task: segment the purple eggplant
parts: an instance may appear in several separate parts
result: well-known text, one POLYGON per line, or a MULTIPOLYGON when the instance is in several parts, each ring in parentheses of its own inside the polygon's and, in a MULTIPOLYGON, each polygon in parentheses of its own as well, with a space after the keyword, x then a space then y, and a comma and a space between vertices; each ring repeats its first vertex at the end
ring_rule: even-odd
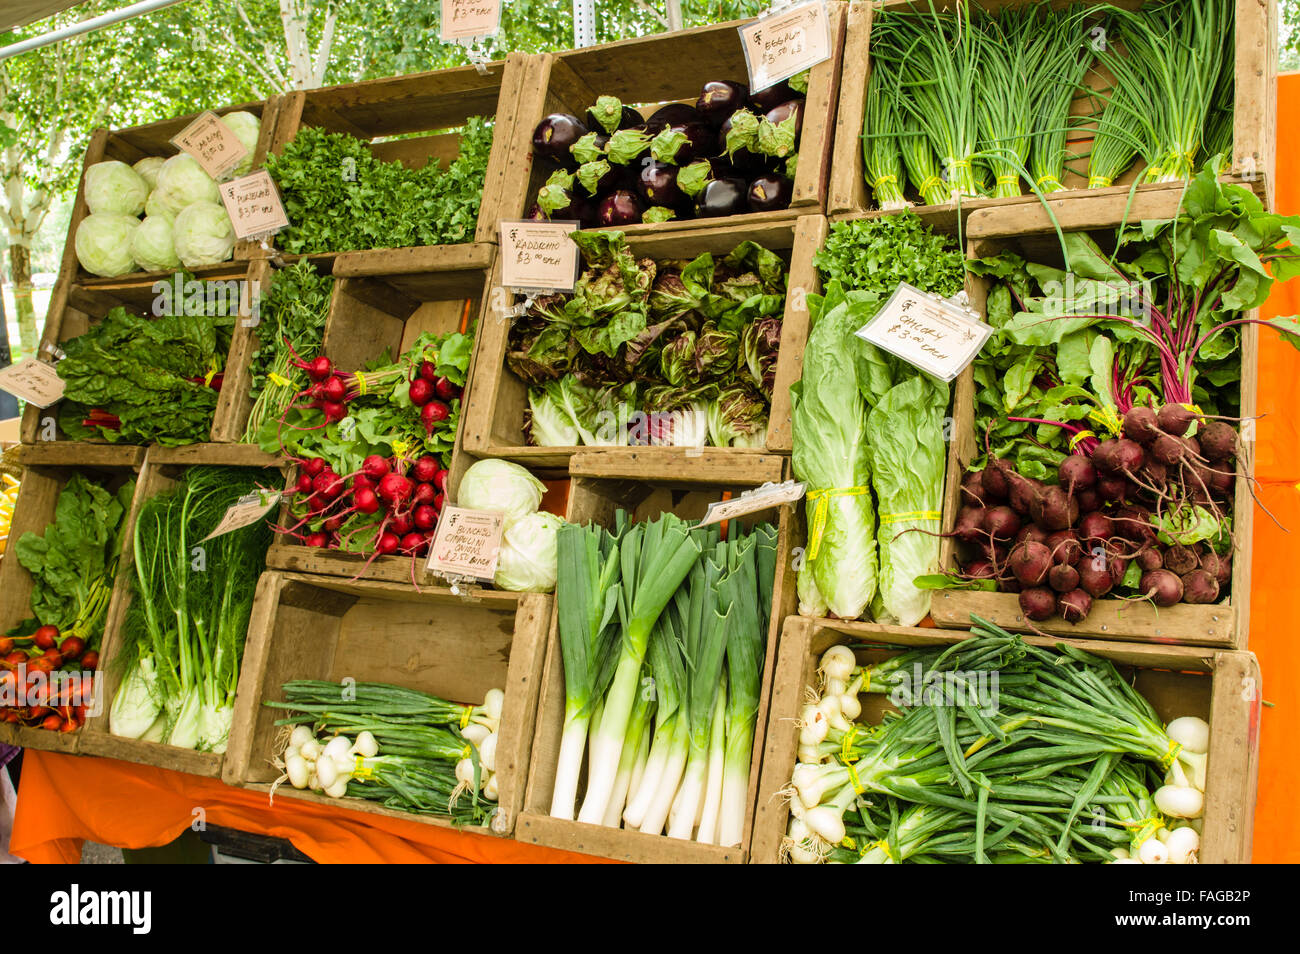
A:
POLYGON ((667 163, 651 160, 644 163, 640 170, 638 181, 638 191, 648 205, 657 205, 675 207, 683 203, 685 198, 677 183, 677 166, 667 163))
POLYGON ((791 88, 786 80, 761 90, 751 92, 749 96, 749 104, 753 110, 759 113, 766 113, 781 104, 793 99, 800 98, 791 88))
POLYGON ((719 125, 737 110, 745 106, 748 99, 748 88, 742 84, 729 81, 712 81, 705 83, 696 104, 696 108, 706 120, 714 125, 719 125))
POLYGON ((749 177, 770 171, 771 167, 770 157, 765 156, 743 145, 729 150, 728 139, 734 125, 742 116, 753 125, 753 135, 747 140, 752 145, 757 145, 757 132, 758 124, 757 117, 745 110, 738 110, 726 119, 720 127, 716 146, 717 152, 726 157, 738 175, 749 177))
POLYGON ((670 162, 678 166, 685 165, 698 158, 706 157, 715 151, 716 138, 711 127, 701 122, 669 125, 661 128, 652 143, 651 152, 653 157, 659 161, 670 162))
POLYGON ((704 118, 695 107, 684 103, 669 103, 655 111, 645 123, 647 130, 653 133, 658 132, 667 126, 677 126, 692 123, 703 122, 704 118))
POLYGON ((546 157, 562 165, 571 165, 574 161, 569 152, 572 145, 588 131, 585 125, 576 117, 570 114, 557 114, 546 116, 534 130, 532 141, 534 154, 546 157))
POLYGON ((793 197, 793 182, 784 176, 773 174, 757 177, 749 186, 747 200, 749 209, 754 212, 775 211, 788 208, 793 197))
POLYGON ((644 207, 638 196, 630 191, 619 190, 606 197, 600 204, 597 211, 597 218, 600 226, 607 227, 635 224, 641 221, 644 207))
POLYGON ((803 116, 803 100, 796 98, 781 103, 766 112, 767 121, 775 125, 779 125, 793 116, 795 117, 795 133, 796 137, 801 133, 803 116))
POLYGON ((697 198, 696 212, 699 217, 717 217, 748 212, 747 197, 747 185, 743 179, 731 177, 709 181, 704 187, 697 198))
POLYGON ((595 130, 600 130, 613 133, 621 129, 631 128, 642 124, 643 118, 639 112, 630 106, 622 105, 618 120, 613 130, 609 130, 601 121, 594 108, 588 110, 585 118, 588 128, 595 130))

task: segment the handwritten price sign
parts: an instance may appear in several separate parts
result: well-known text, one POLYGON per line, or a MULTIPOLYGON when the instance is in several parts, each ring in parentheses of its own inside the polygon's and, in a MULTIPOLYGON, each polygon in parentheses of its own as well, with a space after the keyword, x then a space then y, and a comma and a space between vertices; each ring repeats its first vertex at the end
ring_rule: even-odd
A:
POLYGON ((569 236, 581 224, 576 221, 559 221, 541 222, 527 221, 501 221, 500 226, 500 242, 503 285, 512 289, 568 292, 574 289, 578 273, 579 255, 577 246, 569 236))
POLYGON ((221 185, 220 190, 221 197, 232 223, 236 237, 240 239, 275 233, 289 225, 286 213, 276 185, 267 170, 260 170, 249 175, 221 185))
POLYGON ((5 391, 39 408, 46 408, 62 398, 66 384, 59 376, 53 366, 34 358, 28 358, 0 370, 0 389, 5 391))
POLYGON ((446 577, 491 580, 495 573, 503 533, 504 513, 447 506, 443 510, 429 554, 427 569, 432 573, 446 577))
POLYGON ((501 13, 500 0, 441 0, 440 40, 449 41, 494 35, 498 32, 501 13))
POLYGON ((906 361, 921 370, 947 382, 954 380, 976 357, 994 329, 966 310, 901 282, 893 295, 873 318, 854 334, 870 343, 906 361))
POLYGON ((212 111, 205 111, 171 140, 173 145, 192 156, 212 178, 219 179, 237 165, 246 156, 248 151, 235 134, 233 130, 212 111))
POLYGON ((829 22, 825 0, 812 0, 761 18, 753 23, 738 27, 749 73, 751 90, 757 91, 768 88, 830 58, 831 42, 829 22))

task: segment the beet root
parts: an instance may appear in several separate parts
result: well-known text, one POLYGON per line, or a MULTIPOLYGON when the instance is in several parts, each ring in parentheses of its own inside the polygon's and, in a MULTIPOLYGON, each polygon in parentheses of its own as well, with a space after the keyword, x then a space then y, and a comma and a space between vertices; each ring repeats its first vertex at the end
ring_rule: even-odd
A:
POLYGON ((1027 588, 1042 586, 1052 565, 1051 558, 1051 551, 1043 544, 1028 541, 1015 546, 1008 557, 1008 564, 1015 578, 1027 588))
POLYGON ((1001 505, 984 510, 983 527, 994 539, 1003 540, 1010 540, 1021 530, 1021 521, 1018 515, 1009 506, 1001 505))
POLYGON ((1083 516, 1078 522, 1078 533, 1083 540, 1109 540, 1114 534, 1114 527, 1110 518, 1100 511, 1094 511, 1083 516))
POLYGON ((1022 590, 1019 594, 1019 604, 1022 612, 1027 619, 1035 621, 1046 620, 1054 614, 1057 602, 1056 595, 1052 590, 1044 587, 1030 587, 1022 590))
POLYGON ((1096 510, 1100 508, 1103 502, 1095 488, 1080 491, 1074 495, 1081 513, 1088 513, 1096 510))
POLYGON ((1099 479, 1096 490, 1102 502, 1120 504, 1127 500, 1131 492, 1131 484, 1125 477, 1121 476, 1106 476, 1099 479))
POLYGON ((1178 437, 1183 436, 1197 418, 1193 411, 1185 405, 1179 404, 1167 404, 1159 409, 1157 413, 1157 423, 1160 429, 1166 433, 1178 437))
POLYGON ((1065 530, 1072 526, 1078 516, 1078 503, 1061 486, 1049 486, 1039 495, 1031 509, 1031 515, 1036 523, 1051 531, 1065 530))
POLYGON ((1046 544, 1049 538, 1049 534, 1046 530, 1034 523, 1029 523, 1023 525, 1013 539, 1016 544, 1028 541, 1046 544))
POLYGON ((1009 462, 1001 460, 994 460, 980 472, 980 480, 982 492, 986 499, 999 502, 1007 500, 1009 496, 1011 487, 1008 476, 1011 471, 1011 466, 1009 462))
POLYGON ((984 509, 980 507, 967 507, 958 512, 953 531, 953 535, 964 542, 972 543, 980 541, 984 536, 983 531, 984 509))
POLYGON ((967 578, 976 580, 995 579, 996 575, 993 564, 986 560, 976 560, 967 565, 964 569, 964 574, 967 578))
POLYGON ((1225 461, 1235 456, 1237 447, 1237 432, 1232 426, 1222 421, 1209 421, 1198 433, 1202 455, 1207 460, 1213 462, 1225 461))
POLYGON ((1049 571, 1048 580, 1050 588, 1059 593, 1066 593, 1078 588, 1080 580, 1078 571, 1068 564, 1057 564, 1049 571))
POLYGON ((1114 587, 1114 580, 1103 562, 1099 567, 1099 562, 1089 557, 1085 557, 1076 567, 1080 578, 1080 588, 1087 592, 1094 599, 1102 597, 1114 587))
POLYGON ((1163 568, 1163 559, 1159 550, 1153 547, 1147 547, 1138 553, 1135 558, 1138 564, 1144 572, 1163 568))
POLYGON ((1159 569, 1145 572, 1139 580, 1139 589, 1143 596, 1150 598, 1157 607, 1172 607, 1183 599, 1183 583, 1179 576, 1167 569, 1159 569))
POLYGON ((1215 602, 1219 595, 1219 584, 1212 574, 1203 569, 1198 569, 1192 571, 1181 578, 1183 590, 1182 598, 1185 602, 1195 604, 1207 604, 1215 602))
POLYGON ((1084 551, 1075 530, 1056 531, 1047 537, 1046 544, 1051 552, 1054 563, 1059 564, 1074 564, 1082 556, 1084 551))
POLYGON ((1181 461, 1185 449, 1183 443, 1176 437, 1167 434, 1158 438, 1151 446, 1150 451, 1152 459, 1167 466, 1173 466, 1181 461))
POLYGON ((1161 432, 1158 425, 1156 412, 1150 408, 1142 406, 1134 406, 1125 414, 1123 422, 1123 430, 1125 437, 1147 447, 1160 436, 1161 432))
POLYGON ((1085 591, 1081 589, 1075 589, 1060 596, 1057 601, 1057 611, 1062 618, 1071 623, 1079 623, 1088 615, 1092 607, 1092 597, 1085 591))
POLYGON ((979 507, 984 505, 983 490, 979 471, 966 474, 961 483, 961 498, 964 506, 979 507))
POLYGON ((1039 481, 1024 477, 1013 472, 1007 478, 1010 484, 1008 500, 1012 508, 1023 517, 1031 515, 1033 507, 1043 493, 1043 485, 1039 481))
POLYGON ((1072 496, 1078 491, 1090 489, 1095 486, 1098 477, 1096 469, 1092 462, 1085 456, 1074 454, 1067 457, 1060 465, 1058 469, 1058 478, 1061 486, 1072 496))
POLYGON ((1178 544, 1175 544, 1167 548, 1163 556, 1164 568, 1179 576, 1185 575, 1198 567, 1198 557, 1192 549, 1178 544))

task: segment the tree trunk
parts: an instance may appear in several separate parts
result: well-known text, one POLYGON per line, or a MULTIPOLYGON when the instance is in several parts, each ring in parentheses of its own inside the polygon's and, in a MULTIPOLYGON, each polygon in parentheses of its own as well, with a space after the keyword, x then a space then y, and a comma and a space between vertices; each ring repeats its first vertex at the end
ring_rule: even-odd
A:
POLYGON ((37 329, 31 277, 30 249, 25 245, 14 243, 9 246, 11 281, 15 307, 15 315, 19 330, 19 348, 23 357, 31 357, 37 353, 39 337, 37 329))

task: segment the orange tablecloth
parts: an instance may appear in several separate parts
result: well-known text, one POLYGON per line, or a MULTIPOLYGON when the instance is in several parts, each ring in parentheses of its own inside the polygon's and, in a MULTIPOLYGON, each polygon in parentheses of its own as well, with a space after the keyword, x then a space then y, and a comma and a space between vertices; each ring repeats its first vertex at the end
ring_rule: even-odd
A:
MULTIPOLYGON (((284 798, 268 809, 264 796, 227 787, 218 782, 110 760, 80 758, 27 751, 10 851, 34 862, 77 862, 83 838, 130 848, 165 845, 189 827, 201 808, 208 823, 285 838, 313 859, 324 862, 561 863, 593 860, 588 856, 548 850, 509 841, 321 807, 284 798)), ((1300 815, 1293 794, 1300 789, 1300 762, 1290 750, 1290 740, 1300 737, 1300 645, 1294 620, 1300 605, 1292 572, 1300 565, 1300 430, 1295 422, 1300 403, 1300 354, 1266 329, 1261 336, 1256 470, 1259 498, 1286 531, 1260 512, 1255 519, 1250 646, 1260 659, 1267 706, 1262 716, 1259 794, 1255 818, 1254 861, 1263 863, 1300 862, 1300 815)), ((1300 73, 1279 78, 1278 166, 1300 153, 1300 73)), ((1300 314, 1300 279, 1276 288, 1265 309, 1266 317, 1300 314)), ((1284 173, 1277 179, 1275 198, 1280 213, 1300 214, 1300 181, 1284 173)))

